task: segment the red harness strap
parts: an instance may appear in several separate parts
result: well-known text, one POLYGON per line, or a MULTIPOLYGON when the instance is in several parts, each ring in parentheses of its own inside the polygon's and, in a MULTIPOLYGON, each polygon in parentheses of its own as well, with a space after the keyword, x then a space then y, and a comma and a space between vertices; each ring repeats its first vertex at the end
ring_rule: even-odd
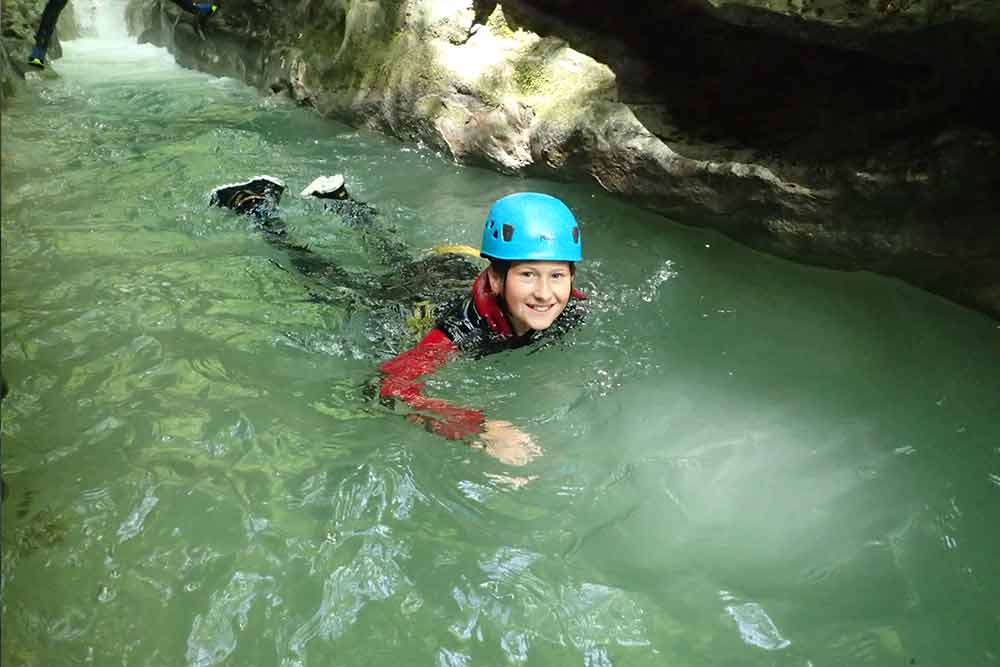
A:
POLYGON ((506 338, 515 336, 513 330, 504 313, 496 296, 491 290, 488 278, 487 271, 483 271, 474 282, 472 289, 475 306, 478 313, 486 320, 493 332, 506 338))

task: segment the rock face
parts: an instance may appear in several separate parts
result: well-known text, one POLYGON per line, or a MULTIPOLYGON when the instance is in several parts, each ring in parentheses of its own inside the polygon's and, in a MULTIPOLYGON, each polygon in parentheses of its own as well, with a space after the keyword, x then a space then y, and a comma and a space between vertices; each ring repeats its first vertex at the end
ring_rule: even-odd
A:
MULTIPOLYGON (((5 105, 9 97, 15 94, 23 77, 24 63, 34 43, 34 36, 47 0, 4 0, 2 10, 2 35, 0 35, 0 109, 5 105)), ((62 53, 59 37, 71 38, 77 35, 77 28, 70 2, 61 13, 47 53, 51 59, 60 57, 62 53)))
POLYGON ((286 93, 326 115, 446 149, 458 162, 490 165, 506 173, 538 173, 560 178, 593 178, 604 187, 687 224, 710 226, 754 247, 794 259, 846 269, 869 269, 901 278, 998 317, 1000 309, 1000 3, 989 0, 687 0, 643 4, 626 13, 619 3, 565 0, 339 0, 227 0, 217 17, 199 23, 162 0, 131 0, 128 20, 141 40, 167 45, 183 65, 241 78, 261 88, 286 93))

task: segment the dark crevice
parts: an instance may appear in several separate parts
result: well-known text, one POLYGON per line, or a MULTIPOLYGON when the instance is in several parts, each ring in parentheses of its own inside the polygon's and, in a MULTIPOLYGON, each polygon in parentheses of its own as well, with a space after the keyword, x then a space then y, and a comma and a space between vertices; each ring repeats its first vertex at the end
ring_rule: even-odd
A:
POLYGON ((874 35, 851 27, 840 29, 761 11, 752 28, 725 22, 694 2, 634 3, 629 12, 610 12, 606 3, 571 3, 566 0, 517 0, 508 12, 531 30, 564 38, 575 48, 609 64, 616 73, 623 102, 636 105, 637 116, 648 118, 650 129, 666 140, 747 149, 759 155, 781 155, 785 160, 834 161, 872 153, 904 139, 931 138, 951 127, 972 127, 1000 131, 1000 46, 983 36, 983 26, 957 21, 919 30, 874 35))

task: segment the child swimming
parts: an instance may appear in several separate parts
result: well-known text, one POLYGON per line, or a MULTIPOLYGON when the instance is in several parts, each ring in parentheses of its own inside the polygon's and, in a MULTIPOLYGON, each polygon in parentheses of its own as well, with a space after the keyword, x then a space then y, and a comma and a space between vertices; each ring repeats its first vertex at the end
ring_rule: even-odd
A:
POLYGON ((449 439, 469 439, 495 457, 510 464, 524 464, 540 451, 528 435, 509 422, 487 419, 480 411, 454 406, 444 401, 423 396, 421 380, 460 354, 482 355, 526 345, 580 322, 584 295, 573 286, 576 264, 583 259, 580 227, 570 209, 557 198, 545 194, 526 192, 506 196, 494 202, 485 221, 480 252, 491 263, 474 281, 469 296, 448 306, 433 328, 414 348, 380 365, 381 378, 380 397, 401 400, 415 410, 408 418, 449 439))
MULTIPOLYGON (((482 412, 423 395, 423 379, 460 354, 480 356, 544 341, 557 336, 582 321, 584 294, 573 287, 576 264, 582 260, 582 239, 579 224, 570 209, 561 200, 546 194, 526 192, 504 196, 493 204, 485 221, 479 255, 490 262, 482 273, 466 257, 445 254, 416 261, 396 242, 373 243, 379 254, 395 268, 388 276, 360 278, 287 238, 287 229, 277 214, 277 204, 285 187, 279 179, 262 175, 248 181, 214 188, 209 203, 252 216, 269 242, 288 251, 293 264, 304 276, 323 279, 332 286, 349 287, 371 305, 399 302, 401 296, 418 298, 418 304, 440 302, 445 294, 455 294, 456 279, 472 280, 471 291, 454 300, 450 296, 431 328, 413 348, 380 365, 376 392, 381 402, 394 408, 401 401, 409 411, 408 419, 447 439, 467 441, 506 463, 523 466, 541 451, 528 435, 507 421, 487 419, 482 412)), ((327 206, 351 226, 374 231, 375 208, 348 196, 342 175, 317 178, 300 194, 325 200, 327 206)))

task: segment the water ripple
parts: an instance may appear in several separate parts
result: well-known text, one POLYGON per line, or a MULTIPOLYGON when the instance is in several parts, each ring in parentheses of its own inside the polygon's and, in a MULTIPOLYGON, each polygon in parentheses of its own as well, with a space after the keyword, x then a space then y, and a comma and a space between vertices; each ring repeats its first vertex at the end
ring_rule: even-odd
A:
POLYGON ((761 605, 754 601, 725 606, 725 610, 733 619, 737 625, 741 639, 746 643, 770 651, 784 649, 791 645, 790 641, 782 637, 777 627, 761 605))
POLYGON ((145 520, 159 502, 159 498, 152 494, 152 489, 142 499, 138 507, 131 512, 126 520, 122 523, 117 532, 119 538, 119 542, 123 543, 135 537, 142 530, 145 520))
POLYGON ((649 647, 643 612, 631 595, 612 587, 592 582, 554 581, 540 577, 533 570, 547 562, 543 555, 520 549, 504 547, 479 563, 484 578, 477 583, 469 581, 454 587, 451 594, 460 615, 447 627, 456 640, 483 642, 490 638, 500 637, 500 647, 507 659, 515 663, 525 663, 531 649, 538 644, 571 646, 581 652, 586 664, 611 664, 606 650, 610 645, 640 647, 649 647))
POLYGON ((255 599, 260 595, 267 596, 275 590, 274 578, 250 572, 235 572, 223 590, 212 595, 209 609, 204 613, 195 616, 187 641, 187 659, 189 667, 208 667, 222 663, 236 650, 238 638, 237 633, 246 629, 250 611, 255 599))
POLYGON ((372 531, 364 540, 356 555, 349 564, 334 569, 324 581, 322 598, 319 607, 308 621, 295 630, 288 642, 288 650, 297 655, 304 656, 307 645, 316 638, 331 641, 341 636, 356 620, 361 609, 369 602, 385 600, 394 595, 400 587, 408 582, 399 561, 407 556, 407 551, 384 535, 372 531))

